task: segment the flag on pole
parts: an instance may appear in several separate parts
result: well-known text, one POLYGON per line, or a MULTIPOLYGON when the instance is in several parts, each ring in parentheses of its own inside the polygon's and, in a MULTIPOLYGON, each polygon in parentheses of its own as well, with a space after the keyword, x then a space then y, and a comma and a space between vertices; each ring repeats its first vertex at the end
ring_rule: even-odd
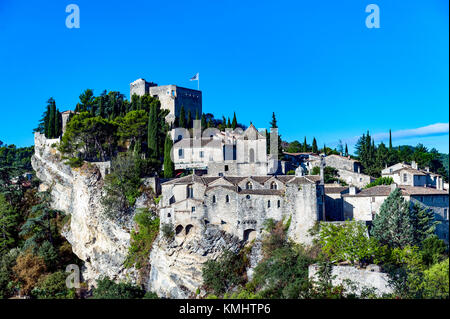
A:
POLYGON ((199 78, 199 73, 198 73, 190 79, 190 81, 194 81, 197 80, 198 82, 199 78))

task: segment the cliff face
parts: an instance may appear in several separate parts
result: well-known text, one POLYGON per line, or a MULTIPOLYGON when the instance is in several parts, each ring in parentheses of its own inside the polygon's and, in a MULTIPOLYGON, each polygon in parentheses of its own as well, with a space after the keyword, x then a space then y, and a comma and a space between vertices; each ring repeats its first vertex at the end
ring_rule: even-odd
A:
POLYGON ((200 289, 202 284, 202 267, 203 263, 210 259, 215 259, 221 255, 224 250, 230 250, 237 253, 242 247, 243 243, 237 237, 220 230, 214 226, 207 226, 199 233, 195 233, 185 236, 176 236, 173 241, 166 240, 163 236, 159 236, 158 240, 155 244, 150 255, 151 269, 148 284, 148 289, 154 291, 160 296, 164 296, 168 298, 192 298, 197 289, 200 289))
MULTIPOLYGON (((32 164, 38 178, 42 181, 41 190, 51 188, 53 208, 63 211, 71 216, 70 222, 64 229, 63 234, 72 246, 73 252, 84 262, 85 266, 82 270, 82 277, 91 287, 101 276, 107 276, 113 279, 137 282, 138 275, 136 269, 125 269, 122 265, 126 257, 130 243, 130 233, 134 226, 132 215, 123 220, 114 222, 103 216, 100 202, 102 195, 103 180, 100 170, 94 165, 85 164, 80 168, 72 169, 62 161, 55 145, 59 140, 46 140, 44 136, 38 133, 35 136, 35 153, 32 159, 32 164)), ((176 236, 174 240, 169 241, 160 234, 154 244, 149 258, 151 268, 148 278, 143 278, 147 289, 156 292, 160 297, 171 298, 187 298, 194 297, 196 290, 202 286, 202 266, 205 261, 218 258, 225 248, 237 252, 242 248, 243 244, 238 238, 218 229, 211 225, 204 228, 185 236, 176 236)), ((136 206, 145 207, 148 202, 145 198, 139 198, 136 206)))
POLYGON ((85 266, 82 272, 83 279, 91 286, 100 276, 108 276, 113 279, 124 279, 136 281, 135 269, 128 270, 123 268, 122 264, 127 254, 130 238, 130 231, 132 226, 131 217, 119 224, 106 219, 101 213, 100 200, 102 193, 103 180, 98 167, 87 165, 76 169, 72 169, 60 160, 60 154, 51 146, 59 140, 46 140, 44 136, 38 133, 35 136, 35 153, 32 159, 32 165, 38 178, 42 181, 41 190, 51 187, 52 199, 52 205, 54 209, 61 210, 70 215, 70 222, 64 229, 63 234, 72 246, 73 252, 83 261, 85 266))

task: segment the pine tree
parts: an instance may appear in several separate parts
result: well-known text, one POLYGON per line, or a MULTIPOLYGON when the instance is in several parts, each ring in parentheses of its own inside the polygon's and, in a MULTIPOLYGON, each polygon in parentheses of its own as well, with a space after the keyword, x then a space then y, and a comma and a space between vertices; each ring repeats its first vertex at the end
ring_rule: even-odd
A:
POLYGON ((233 118, 231 126, 232 129, 235 130, 237 126, 237 121, 235 111, 233 117, 233 118))
POLYGON ((180 110, 179 119, 179 127, 181 128, 185 128, 187 127, 186 122, 185 110, 183 105, 182 105, 180 110))
POLYGON ((312 144, 312 152, 316 154, 318 153, 317 141, 316 140, 314 136, 312 144))
POLYGON ((155 160, 159 158, 158 149, 158 132, 159 126, 158 115, 158 111, 156 103, 154 103, 150 105, 149 119, 148 122, 148 134, 147 138, 148 150, 148 155, 150 159, 154 159, 155 160))
POLYGON ((166 135, 166 136, 164 148, 164 176, 165 178, 169 178, 173 177, 174 173, 174 164, 171 158, 171 152, 173 145, 172 139, 171 139, 169 134, 166 135))
POLYGON ((409 205, 402 196, 400 188, 396 188, 386 199, 381 206, 378 214, 374 218, 371 233, 380 243, 382 245, 387 245, 393 248, 402 248, 408 245, 414 245, 414 236, 413 221, 410 214, 409 205))
POLYGON ((425 207, 423 207, 419 204, 415 203, 411 209, 411 213, 412 223, 414 231, 414 236, 415 244, 420 246, 423 241, 434 234, 436 225, 440 222, 434 221, 434 216, 433 211, 425 207))

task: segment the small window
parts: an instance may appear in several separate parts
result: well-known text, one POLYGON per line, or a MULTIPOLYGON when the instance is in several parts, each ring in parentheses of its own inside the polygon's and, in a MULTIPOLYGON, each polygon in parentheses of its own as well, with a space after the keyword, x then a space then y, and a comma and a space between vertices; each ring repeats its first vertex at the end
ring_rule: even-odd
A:
POLYGON ((226 199, 225 197, 226 200, 226 203, 229 203, 229 195, 226 195, 226 199))
POLYGON ((405 172, 403 175, 403 182, 407 182, 408 178, 407 180, 407 175, 405 172))
POLYGON ((224 167, 224 171, 227 172, 229 169, 228 165, 225 165, 224 167))
POLYGON ((178 151, 178 155, 180 159, 184 158, 184 154, 183 149, 179 149, 178 151))
POLYGON ((175 203, 175 198, 173 195, 169 200, 169 204, 171 204, 175 203))
POLYGON ((246 199, 250 199, 250 195, 248 195, 247 194, 246 199))
POLYGON ((191 212, 195 212, 195 206, 192 206, 191 208, 191 212))
POLYGON ((169 214, 168 212, 167 217, 169 217, 170 219, 171 215, 170 212, 169 214))
POLYGON ((277 207, 280 208, 281 206, 281 202, 279 199, 277 202, 277 207))
POLYGON ((447 220, 448 218, 448 210, 446 207, 444 210, 444 220, 447 220))
POLYGON ((200 158, 204 158, 204 153, 205 152, 201 151, 199 153, 200 158))
POLYGON ((252 183, 251 182, 247 182, 246 185, 246 189, 250 189, 248 190, 252 189, 252 183))
POLYGON ((371 201, 374 202, 375 202, 375 197, 372 197, 371 201))
POLYGON ((178 135, 177 141, 178 140, 180 140, 184 137, 182 135, 178 135))
POLYGON ((213 195, 212 200, 213 203, 216 203, 216 197, 217 196, 213 195))
POLYGON ((277 183, 276 182, 272 182, 270 186, 270 189, 277 190, 277 183))
POLYGON ((271 206, 270 200, 268 200, 268 204, 267 207, 270 208, 271 206))

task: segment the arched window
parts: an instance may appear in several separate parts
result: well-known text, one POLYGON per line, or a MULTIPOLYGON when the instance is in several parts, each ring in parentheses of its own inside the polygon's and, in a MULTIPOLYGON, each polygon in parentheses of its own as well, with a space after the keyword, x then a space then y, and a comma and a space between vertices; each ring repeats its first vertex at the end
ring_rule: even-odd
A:
POLYGON ((214 194, 212 198, 212 203, 216 203, 216 197, 214 194))
POLYGON ((270 185, 270 189, 277 190, 277 183, 276 182, 272 182, 270 185))
POLYGON ((270 200, 268 200, 268 204, 267 207, 270 208, 271 206, 270 200))
POLYGON ((253 149, 250 149, 249 152, 249 161, 250 163, 254 163, 255 161, 255 153, 253 149))
POLYGON ((187 198, 191 198, 195 197, 193 195, 193 185, 188 185, 187 188, 187 198))
POLYGON ((229 195, 226 195, 225 200, 226 198, 226 203, 229 203, 229 195))
POLYGON ((246 185, 246 189, 252 189, 252 183, 251 182, 247 182, 246 185))

